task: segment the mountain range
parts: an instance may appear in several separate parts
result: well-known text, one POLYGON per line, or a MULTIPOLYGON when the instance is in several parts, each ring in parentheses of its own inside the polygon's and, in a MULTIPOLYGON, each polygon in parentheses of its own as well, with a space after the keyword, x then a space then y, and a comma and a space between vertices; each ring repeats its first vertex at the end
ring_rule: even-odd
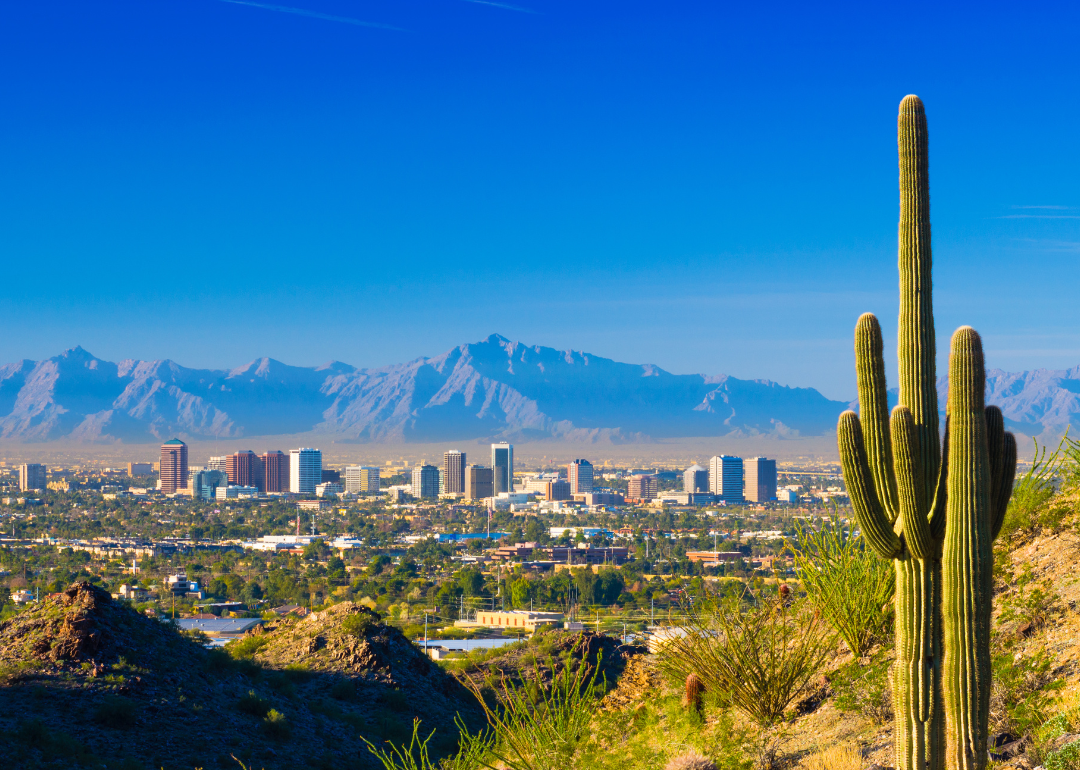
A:
MULTIPOLYGON (((169 360, 104 362, 78 346, 41 362, 26 360, 0 366, 0 439, 25 442, 64 440, 92 443, 146 443, 178 436, 193 440, 318 433, 342 442, 395 444, 480 439, 523 441, 542 439, 621 443, 726 435, 819 436, 831 432, 847 402, 829 400, 814 389, 783 386, 767 380, 743 380, 724 375, 675 375, 649 364, 626 364, 581 352, 526 345, 493 334, 480 342, 461 345, 440 355, 378 368, 362 369, 335 361, 318 367, 295 367, 265 357, 231 370, 188 369, 169 360)), ((1065 427, 1080 413, 1080 366, 1070 370, 1015 373, 988 371, 988 403, 1000 404, 1011 426, 1029 434, 1065 427)))

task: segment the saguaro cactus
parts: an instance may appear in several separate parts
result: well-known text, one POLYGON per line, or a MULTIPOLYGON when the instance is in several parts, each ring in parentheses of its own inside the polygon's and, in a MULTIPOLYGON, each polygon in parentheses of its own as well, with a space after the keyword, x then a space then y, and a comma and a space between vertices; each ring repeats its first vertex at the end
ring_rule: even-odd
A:
POLYGON ((941 770, 944 753, 944 712, 941 701, 941 540, 944 530, 942 455, 939 433, 935 365, 935 336, 932 307, 927 131, 924 107, 917 96, 906 96, 899 107, 898 134, 901 204, 899 235, 900 307, 898 345, 900 385, 899 403, 889 419, 881 327, 873 314, 864 314, 856 324, 855 341, 860 417, 850 411, 840 415, 838 441, 845 479, 855 512, 868 543, 881 557, 893 559, 896 571, 895 619, 896 661, 893 675, 896 770, 941 770))
POLYGON ((948 497, 943 562, 944 591, 943 606, 945 639, 944 690, 948 724, 947 768, 959 770, 979 770, 987 765, 988 716, 991 685, 990 618, 992 603, 992 544, 1000 530, 1012 488, 1016 459, 1016 443, 1012 434, 1004 432, 1001 412, 995 407, 984 408, 985 372, 980 336, 971 327, 962 327, 953 335, 950 358, 948 413, 951 446, 948 473, 948 497))
POLYGON ((897 770, 980 770, 985 767, 990 687, 989 635, 992 587, 992 542, 999 532, 1012 488, 1016 458, 1015 439, 1004 430, 1001 412, 995 407, 984 408, 985 377, 981 342, 973 329, 965 326, 955 333, 951 348, 948 410, 944 446, 939 439, 932 298, 926 111, 918 97, 908 96, 901 102, 898 127, 901 210, 899 236, 900 309, 898 341, 900 401, 889 417, 880 326, 872 314, 864 314, 856 324, 855 343, 860 413, 844 412, 837 427, 840 455, 853 507, 868 544, 882 557, 894 560, 896 572, 896 660, 893 676, 897 770))

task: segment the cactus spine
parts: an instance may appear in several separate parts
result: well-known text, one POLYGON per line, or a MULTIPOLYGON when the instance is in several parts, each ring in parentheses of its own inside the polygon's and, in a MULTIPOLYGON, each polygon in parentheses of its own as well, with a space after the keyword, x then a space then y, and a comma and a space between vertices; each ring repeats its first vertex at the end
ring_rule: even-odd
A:
POLYGON ((941 536, 943 492, 939 492, 942 454, 938 430, 935 348, 932 300, 927 133, 925 111, 919 97, 907 96, 900 105, 898 136, 901 203, 898 258, 900 281, 900 307, 898 345, 900 388, 899 404, 889 416, 880 324, 872 314, 862 315, 855 328, 855 345, 860 413, 844 412, 838 424, 838 441, 845 478, 856 515, 869 545, 883 558, 893 559, 896 572, 896 664, 893 672, 896 770, 941 770, 944 756, 944 713, 941 702, 941 536))
POLYGON ((881 557, 892 559, 896 570, 896 660, 894 672, 896 770, 981 770, 985 767, 990 685, 989 635, 992 585, 992 542, 1001 528, 1015 473, 1016 448, 1013 436, 1004 432, 1002 414, 994 407, 984 408, 985 377, 981 344, 975 331, 965 326, 954 335, 950 360, 950 386, 944 446, 939 439, 931 271, 927 131, 924 107, 917 96, 906 96, 899 107, 898 136, 901 203, 899 238, 900 308, 898 343, 900 387, 899 405, 888 415, 881 328, 873 314, 862 315, 855 328, 855 348, 861 418, 849 410, 841 415, 837 430, 840 455, 853 507, 869 546, 881 557))

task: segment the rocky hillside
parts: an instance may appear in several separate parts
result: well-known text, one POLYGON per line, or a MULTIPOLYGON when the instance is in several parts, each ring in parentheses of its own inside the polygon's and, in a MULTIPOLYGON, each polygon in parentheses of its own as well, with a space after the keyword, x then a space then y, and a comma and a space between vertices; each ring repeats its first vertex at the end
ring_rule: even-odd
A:
POLYGON ((326 767, 375 767, 361 738, 407 740, 414 715, 440 732, 432 745, 442 753, 452 750, 457 734, 450 730, 456 711, 475 723, 475 700, 452 678, 362 608, 341 605, 310 620, 282 623, 275 629, 239 643, 260 661, 236 660, 222 650, 211 651, 162 622, 139 615, 89 583, 82 582, 31 607, 0 626, 0 740, 11 767, 236 768, 235 756, 249 766, 265 768, 326 767), (364 617, 347 640, 336 628, 349 615, 364 617))

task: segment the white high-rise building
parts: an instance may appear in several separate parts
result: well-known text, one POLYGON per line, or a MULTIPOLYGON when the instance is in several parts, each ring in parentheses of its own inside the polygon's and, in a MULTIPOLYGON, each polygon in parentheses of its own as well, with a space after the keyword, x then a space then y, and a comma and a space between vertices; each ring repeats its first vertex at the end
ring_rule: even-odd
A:
POLYGON ((224 473, 227 473, 227 456, 218 456, 209 458, 205 467, 206 470, 218 470, 224 473))
POLYGON ((381 482, 380 469, 376 467, 358 466, 350 466, 345 468, 344 483, 345 492, 367 494, 380 492, 381 482))
POLYGON ((709 476, 709 491, 727 503, 740 504, 744 502, 744 485, 743 460, 737 456, 713 456, 710 461, 709 476))
POLYGON ((593 489, 594 471, 592 464, 588 460, 582 459, 576 459, 571 462, 568 467, 568 479, 571 491, 571 495, 592 493, 593 489))
POLYGON ((513 472, 513 446, 505 442, 491 444, 492 460, 491 465, 493 472, 493 488, 495 496, 503 492, 513 492, 514 477, 513 472))
POLYGON ((687 493, 703 493, 709 491, 709 470, 699 465, 695 464, 685 470, 683 474, 683 491, 687 493))
POLYGON ((28 463, 19 466, 19 477, 20 489, 23 491, 44 490, 47 485, 47 469, 44 464, 28 463))
POLYGON ((314 494, 316 486, 322 482, 322 458, 320 450, 311 448, 301 448, 290 451, 290 492, 296 494, 314 494))

